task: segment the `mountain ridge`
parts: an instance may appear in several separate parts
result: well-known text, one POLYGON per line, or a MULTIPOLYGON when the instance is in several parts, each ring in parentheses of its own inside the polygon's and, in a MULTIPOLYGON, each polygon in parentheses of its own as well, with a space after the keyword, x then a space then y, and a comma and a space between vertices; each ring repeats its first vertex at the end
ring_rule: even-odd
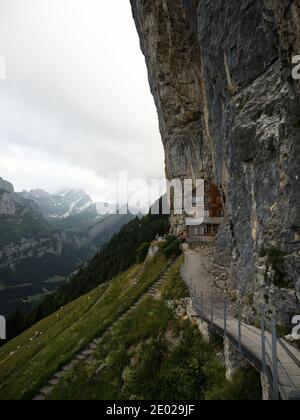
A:
POLYGON ((110 215, 106 217, 100 216, 97 211, 96 205, 83 190, 67 190, 59 194, 52 195, 41 189, 37 189, 20 193, 15 192, 12 184, 1 178, 0 184, 0 312, 5 314, 13 312, 17 307, 28 310, 33 306, 35 299, 53 291, 55 287, 59 286, 62 280, 84 263, 94 256, 96 252, 120 230, 122 226, 132 220, 133 215, 110 215), (12 298, 15 292, 16 299, 12 298), (13 288, 18 285, 18 289, 13 288))

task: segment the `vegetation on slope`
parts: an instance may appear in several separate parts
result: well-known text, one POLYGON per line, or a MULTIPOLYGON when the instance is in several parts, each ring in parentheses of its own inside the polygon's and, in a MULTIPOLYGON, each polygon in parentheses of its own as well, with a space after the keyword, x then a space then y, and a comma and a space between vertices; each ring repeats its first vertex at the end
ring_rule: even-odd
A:
POLYGON ((8 339, 12 339, 31 326, 40 320, 48 316, 63 306, 93 289, 99 284, 107 282, 133 265, 136 261, 137 250, 144 243, 149 243, 155 238, 157 234, 162 235, 166 234, 169 230, 169 223, 168 216, 150 214, 141 219, 136 218, 121 229, 99 253, 69 281, 63 285, 54 293, 45 298, 29 315, 22 315, 19 310, 9 319, 8 326, 8 339))
POLYGON ((181 257, 160 289, 161 298, 149 298, 140 304, 136 311, 118 323, 99 345, 94 358, 87 363, 83 362, 71 371, 55 389, 49 399, 56 400, 103 400, 107 399, 118 400, 123 399, 162 400, 204 400, 208 399, 233 400, 260 399, 261 393, 258 375, 251 370, 242 370, 238 372, 232 383, 226 382, 224 365, 217 354, 222 348, 218 340, 214 338, 210 344, 204 342, 196 326, 185 318, 177 318, 172 310, 166 305, 167 301, 185 298, 188 292, 180 277, 181 257))
POLYGON ((39 390, 53 375, 58 369, 67 363, 93 339, 100 336, 114 322, 142 295, 149 286, 155 282, 168 265, 168 261, 163 255, 159 255, 145 266, 137 265, 117 277, 111 282, 99 286, 89 294, 82 297, 53 314, 5 345, 0 351, 0 399, 25 399, 32 398, 39 390))
MULTIPOLYGON (((110 332, 104 335, 104 339, 98 346, 92 359, 87 362, 81 362, 61 380, 49 397, 54 400, 145 399, 173 400, 192 399, 202 400, 209 399, 260 399, 259 378, 251 371, 240 371, 231 384, 225 380, 225 370, 221 359, 217 354, 222 349, 217 339, 208 344, 204 342, 197 328, 185 317, 177 318, 173 310, 168 307, 167 301, 185 298, 188 292, 180 277, 180 268, 182 261, 181 256, 170 271, 157 296, 148 298, 141 302, 137 309, 122 320, 118 321, 110 332)), ((67 363, 94 338, 98 337, 124 313, 165 270, 169 262, 162 252, 144 265, 136 265, 110 282, 99 287, 88 294, 71 303, 9 343, 0 350, 0 399, 29 399, 36 395, 59 368, 67 363)))

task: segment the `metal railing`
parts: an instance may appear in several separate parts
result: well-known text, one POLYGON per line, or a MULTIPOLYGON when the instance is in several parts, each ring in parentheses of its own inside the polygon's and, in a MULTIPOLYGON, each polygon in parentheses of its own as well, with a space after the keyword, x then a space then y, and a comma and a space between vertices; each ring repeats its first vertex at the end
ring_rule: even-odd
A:
POLYGON ((210 297, 204 297, 204 292, 195 289, 189 284, 191 299, 195 316, 208 324, 210 328, 210 330, 223 338, 227 338, 231 343, 258 371, 264 373, 272 386, 272 392, 273 400, 277 400, 282 399, 289 400, 291 392, 298 395, 300 390, 296 386, 278 356, 278 345, 284 352, 295 365, 299 367, 300 363, 295 356, 282 341, 277 337, 277 325, 275 313, 271 319, 271 330, 269 333, 266 328, 267 322, 265 308, 261 308, 260 318, 250 315, 244 316, 241 305, 230 304, 229 298, 225 297, 222 301, 214 299, 213 291, 210 297), (260 350, 255 352, 249 347, 249 338, 251 341, 251 336, 256 338, 256 348, 258 343, 260 350), (280 383, 280 379, 285 378, 287 384, 291 391, 287 393, 284 386, 280 383), (247 317, 248 323, 242 320, 247 317), (233 332, 232 329, 233 324, 235 328, 233 332), (242 334, 245 330, 248 334, 242 334), (248 340, 248 346, 246 343, 246 337, 248 340))

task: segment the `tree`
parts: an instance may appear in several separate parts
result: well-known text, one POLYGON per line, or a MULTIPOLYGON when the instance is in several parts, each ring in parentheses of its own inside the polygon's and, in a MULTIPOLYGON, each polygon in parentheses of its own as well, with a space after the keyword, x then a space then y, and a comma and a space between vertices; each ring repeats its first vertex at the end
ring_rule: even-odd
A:
POLYGON ((151 244, 147 242, 145 243, 144 243, 137 249, 136 254, 136 259, 138 264, 142 263, 146 258, 147 257, 150 245, 151 244))

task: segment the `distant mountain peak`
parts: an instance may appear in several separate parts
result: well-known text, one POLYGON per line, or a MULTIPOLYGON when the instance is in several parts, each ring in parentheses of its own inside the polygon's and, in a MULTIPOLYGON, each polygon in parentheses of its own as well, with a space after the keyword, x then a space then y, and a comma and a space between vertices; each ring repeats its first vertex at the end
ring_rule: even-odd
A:
POLYGON ((49 198, 51 195, 49 193, 42 189, 34 189, 29 192, 29 193, 32 197, 39 198, 49 198))
POLYGON ((41 189, 35 189, 28 192, 23 192, 22 195, 27 198, 33 200, 40 208, 44 216, 48 219, 66 219, 72 216, 77 216, 87 212, 89 213, 95 213, 96 218, 96 206, 88 194, 84 190, 76 189, 66 189, 55 194, 51 194, 41 189))
POLYGON ((56 194, 57 195, 61 197, 64 197, 72 195, 81 195, 85 196, 88 194, 82 189, 77 189, 73 188, 71 189, 66 189, 61 191, 56 194))

